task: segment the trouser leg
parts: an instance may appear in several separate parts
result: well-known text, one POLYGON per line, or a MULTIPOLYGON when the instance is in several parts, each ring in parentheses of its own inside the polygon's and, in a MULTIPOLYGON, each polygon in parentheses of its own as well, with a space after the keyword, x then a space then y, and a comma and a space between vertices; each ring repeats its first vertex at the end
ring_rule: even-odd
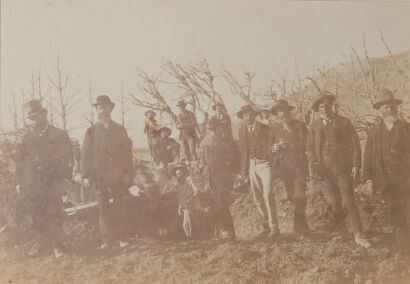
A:
POLYGON ((265 219, 267 215, 264 204, 263 193, 262 184, 261 186, 260 180, 257 175, 256 170, 255 160, 251 159, 250 162, 249 170, 249 174, 250 186, 253 197, 259 213, 260 213, 263 219, 265 219))
POLYGON ((181 139, 181 141, 185 156, 187 161, 192 161, 192 159, 191 152, 189 146, 190 148, 188 141, 188 137, 184 136, 181 139))
POLYGON ((185 208, 184 210, 183 208, 183 228, 185 233, 187 237, 191 237, 192 235, 192 228, 191 219, 191 215, 189 210, 185 208))
POLYGON ((272 173, 271 168, 268 162, 256 165, 257 170, 256 172, 257 178, 259 178, 262 185, 263 197, 268 217, 268 225, 272 232, 277 232, 278 228, 278 221, 276 205, 275 199, 273 195, 272 188, 272 173))
POLYGON ((196 138, 192 136, 187 136, 189 137, 186 137, 189 150, 191 158, 195 160, 198 160, 198 157, 196 149, 196 138))

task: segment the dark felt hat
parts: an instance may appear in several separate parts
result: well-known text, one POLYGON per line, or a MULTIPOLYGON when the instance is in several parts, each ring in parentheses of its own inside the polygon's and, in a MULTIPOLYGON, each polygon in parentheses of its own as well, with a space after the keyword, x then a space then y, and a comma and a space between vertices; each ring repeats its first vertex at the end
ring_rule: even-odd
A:
POLYGON ((313 103, 312 105, 312 109, 316 112, 318 111, 319 105, 323 103, 326 100, 335 101, 337 97, 327 92, 325 92, 319 96, 313 103))
POLYGON ((375 109, 379 109, 382 105, 388 104, 392 104, 400 105, 402 102, 402 100, 396 99, 394 97, 394 93, 388 89, 383 89, 382 92, 377 95, 376 100, 376 101, 373 106, 375 109))
POLYGON ((111 105, 113 108, 115 105, 107 95, 101 95, 97 97, 96 102, 92 105, 96 107, 96 106, 103 105, 111 105))
POLYGON ((25 113, 26 111, 27 117, 29 119, 42 112, 47 112, 47 110, 43 108, 40 100, 32 100, 25 103, 24 108, 25 113))
POLYGON ((250 113, 254 114, 256 113, 252 108, 250 105, 245 105, 244 107, 243 105, 240 111, 238 111, 237 116, 242 119, 244 114, 246 113, 250 113))
POLYGON ((187 105, 185 101, 181 100, 177 102, 177 106, 186 106, 187 105))
POLYGON ((294 107, 290 105, 289 105, 287 101, 283 99, 281 99, 276 102, 276 104, 269 110, 273 113, 272 114, 276 115, 279 110, 286 110, 290 111, 294 109, 294 107))
POLYGON ((216 103, 212 106, 212 108, 215 112, 217 106, 219 106, 223 108, 225 108, 225 106, 221 103, 218 102, 216 103))
POLYGON ((159 133, 166 132, 169 137, 172 133, 172 130, 170 128, 166 127, 163 127, 159 129, 159 133))
POLYGON ((151 113, 152 113, 155 118, 156 114, 153 110, 149 110, 145 112, 145 114, 146 118, 148 114, 151 113))

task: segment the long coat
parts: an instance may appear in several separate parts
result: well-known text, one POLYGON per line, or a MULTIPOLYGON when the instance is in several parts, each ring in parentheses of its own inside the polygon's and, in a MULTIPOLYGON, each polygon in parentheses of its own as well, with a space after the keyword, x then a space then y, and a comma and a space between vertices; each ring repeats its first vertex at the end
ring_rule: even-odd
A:
POLYGON ((115 122, 112 122, 107 129, 101 121, 87 129, 82 147, 81 170, 83 178, 88 178, 93 182, 126 183, 131 182, 133 170, 132 157, 132 143, 128 136, 126 129, 122 126, 115 122))
POLYGON ((186 136, 191 136, 196 138, 197 136, 196 132, 197 122, 195 115, 192 111, 185 110, 177 116, 176 122, 179 127, 180 131, 180 136, 179 138, 181 139, 186 136))
POLYGON ((47 195, 52 194, 59 195, 53 185, 62 182, 64 178, 71 178, 73 165, 73 153, 70 139, 64 131, 53 126, 49 125, 45 131, 40 134, 34 131, 28 131, 24 137, 16 155, 16 169, 15 182, 20 185, 23 191, 28 192, 32 192, 43 193, 47 195))
MULTIPOLYGON (((265 158, 268 159, 271 157, 271 148, 273 145, 272 140, 273 142, 273 137, 271 128, 259 122, 255 122, 255 130, 259 144, 259 146, 265 154, 265 158)), ((247 140, 248 133, 247 126, 244 122, 239 129, 239 146, 241 158, 241 174, 244 176, 248 175, 249 171, 249 166, 250 158, 248 148, 248 138, 247 140)))
MULTIPOLYGON (((338 146, 339 158, 339 162, 343 165, 345 169, 350 169, 353 167, 361 167, 361 154, 360 141, 352 122, 347 118, 338 115, 334 117, 336 137, 339 142, 338 146)), ((308 133, 307 142, 307 152, 309 164, 313 164, 318 163, 320 166, 322 163, 322 157, 321 153, 324 140, 324 135, 322 123, 322 119, 318 119, 313 121, 308 133)))
MULTIPOLYGON (((365 180, 373 180, 373 186, 382 191, 386 188, 386 178, 382 160, 381 139, 382 129, 384 122, 380 119, 376 124, 371 127, 366 143, 363 161, 363 176, 365 180)), ((401 166, 402 174, 408 175, 410 168, 410 124, 402 120, 398 120, 394 125, 391 131, 391 149, 394 150, 401 166)))

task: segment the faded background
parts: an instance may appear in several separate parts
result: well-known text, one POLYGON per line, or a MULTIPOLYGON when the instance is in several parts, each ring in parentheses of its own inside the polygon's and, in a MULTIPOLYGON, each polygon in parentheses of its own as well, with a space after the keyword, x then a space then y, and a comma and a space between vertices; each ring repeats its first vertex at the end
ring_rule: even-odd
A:
MULTIPOLYGON (((394 54, 410 49, 410 3, 400 3, 364 2, 360 3, 346 2, 214 1, 170 1, 55 0, 1 0, 1 123, 6 130, 13 129, 12 110, 12 95, 15 94, 17 105, 22 103, 23 91, 28 98, 33 89, 30 81, 36 81, 40 69, 42 91, 52 96, 58 95, 49 80, 47 73, 54 79, 58 54, 65 70, 69 77, 68 92, 77 92, 82 101, 72 112, 70 122, 73 130, 71 135, 81 140, 87 124, 85 117, 89 109, 88 95, 90 85, 93 95, 108 94, 117 104, 115 119, 119 121, 119 100, 121 92, 138 94, 135 74, 138 69, 154 74, 164 73, 160 67, 164 60, 171 60, 176 63, 187 64, 206 58, 217 76, 219 76, 221 63, 239 76, 246 70, 256 73, 253 85, 256 90, 265 88, 277 72, 294 78, 295 58, 302 78, 319 66, 333 66, 350 60, 351 46, 361 49, 365 36, 369 57, 387 56, 386 50, 380 40, 379 30, 383 34, 394 54)), ((143 114, 145 110, 128 103, 126 107, 126 123, 135 146, 145 146, 145 138, 143 134, 143 114)), ((216 85, 225 98, 229 111, 233 112, 244 103, 231 95, 229 87, 221 78, 216 77, 216 85)), ((174 106, 179 94, 176 90, 163 85, 160 90, 169 100, 170 105, 174 106)))

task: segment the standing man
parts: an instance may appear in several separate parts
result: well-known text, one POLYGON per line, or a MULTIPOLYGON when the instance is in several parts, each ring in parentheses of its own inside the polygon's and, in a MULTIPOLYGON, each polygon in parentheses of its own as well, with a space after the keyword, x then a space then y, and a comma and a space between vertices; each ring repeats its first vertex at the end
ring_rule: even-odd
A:
POLYGON ((160 138, 156 142, 153 148, 154 160, 157 165, 162 168, 168 167, 168 164, 179 161, 179 145, 174 139, 169 137, 172 133, 171 129, 167 127, 163 127, 159 130, 160 138))
POLYGON ((309 231, 305 213, 306 205, 306 198, 305 194, 306 188, 306 179, 308 174, 308 170, 305 144, 307 136, 307 128, 305 124, 291 117, 291 112, 294 107, 289 105, 287 101, 280 99, 271 109, 272 114, 276 116, 277 123, 272 124, 274 137, 273 156, 273 173, 281 179, 285 186, 288 198, 294 204, 294 231, 298 234, 307 234, 309 231))
POLYGON ((233 167, 235 150, 234 152, 233 140, 224 137, 225 131, 224 125, 215 120, 211 120, 208 124, 208 128, 210 131, 210 139, 203 143, 199 149, 199 159, 202 170, 202 175, 205 179, 205 188, 211 192, 213 207, 214 219, 219 237, 223 239, 233 239, 235 234, 232 216, 230 210, 230 206, 232 201, 231 192, 233 187, 234 175, 233 167))
POLYGON ((194 113, 186 110, 186 103, 183 101, 178 101, 177 106, 180 110, 180 112, 177 118, 176 124, 176 128, 180 130, 180 140, 182 144, 186 157, 187 161, 198 160, 196 149, 196 143, 198 138, 196 133, 196 129, 198 125, 196 118, 194 113))
POLYGON ((332 108, 335 100, 335 96, 328 94, 320 96, 313 104, 312 108, 315 112, 319 112, 320 118, 313 121, 308 133, 307 146, 307 153, 312 176, 317 178, 320 177, 327 181, 325 196, 330 204, 335 215, 337 230, 345 227, 343 207, 347 213, 355 239, 356 243, 367 248, 370 247, 370 243, 362 236, 362 230, 358 208, 354 198, 354 193, 353 180, 359 177, 359 170, 361 166, 361 150, 358 136, 353 125, 349 119, 335 114, 332 108))
POLYGON ((97 194, 97 198, 99 209, 100 230, 103 240, 102 250, 112 245, 115 240, 120 240, 120 246, 126 246, 124 231, 126 225, 124 221, 123 200, 127 192, 128 187, 132 184, 133 171, 132 156, 132 143, 128 136, 125 128, 111 119, 111 113, 115 105, 111 101, 109 97, 105 95, 97 97, 96 103, 92 105, 96 108, 99 121, 94 125, 88 128, 85 135, 82 151, 81 163, 83 180, 84 186, 86 189, 92 186, 97 194))
POLYGON ((209 124, 211 124, 215 125, 215 123, 220 124, 223 130, 223 136, 225 139, 230 141, 233 140, 231 121, 231 120, 229 116, 226 112, 225 106, 221 103, 217 103, 212 107, 213 111, 214 109, 215 115, 210 118, 209 124))
POLYGON ((39 256, 47 252, 52 249, 56 258, 63 256, 61 251, 63 231, 62 224, 62 197, 64 193, 64 179, 70 179, 72 174, 73 162, 73 154, 70 140, 67 134, 63 131, 49 124, 47 118, 47 110, 43 108, 39 100, 33 100, 28 102, 24 105, 24 109, 31 128, 24 137, 16 158, 16 174, 15 179, 17 192, 21 194, 24 208, 33 217, 33 226, 40 233, 39 249, 32 254, 39 256))
POLYGON ((395 245, 397 250, 408 250, 408 240, 409 236, 406 227, 405 205, 408 188, 408 175, 410 171, 410 124, 399 118, 398 107, 403 101, 394 98, 393 93, 389 90, 383 90, 376 100, 376 103, 372 106, 378 111, 381 118, 376 124, 371 127, 367 140, 364 155, 364 162, 363 175, 365 180, 372 184, 373 188, 382 192, 383 196, 387 199, 390 209, 391 219, 394 229, 395 245))
POLYGON ((271 153, 272 143, 272 135, 271 128, 255 120, 256 114, 249 104, 241 108, 237 115, 244 122, 239 130, 239 137, 241 157, 241 173, 242 179, 248 177, 250 181, 250 185, 257 208, 265 221, 263 231, 258 235, 261 237, 269 234, 270 237, 275 238, 279 236, 279 232, 276 208, 274 197, 272 193, 272 172, 271 163, 269 157, 271 153))
POLYGON ((148 142, 149 150, 151 161, 154 159, 153 148, 157 139, 159 138, 159 130, 161 127, 155 118, 156 114, 153 110, 149 110, 145 112, 145 120, 144 133, 145 135, 146 133, 148 142))

